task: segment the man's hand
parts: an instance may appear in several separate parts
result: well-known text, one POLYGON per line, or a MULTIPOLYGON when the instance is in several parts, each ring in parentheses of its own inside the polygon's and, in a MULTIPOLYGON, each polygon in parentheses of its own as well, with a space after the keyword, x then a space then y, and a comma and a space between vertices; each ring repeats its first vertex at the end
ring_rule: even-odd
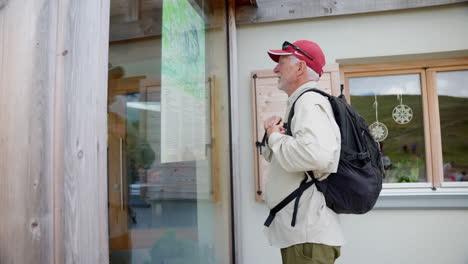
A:
POLYGON ((264 127, 267 132, 267 139, 272 133, 277 132, 278 132, 282 134, 286 134, 286 132, 284 128, 284 124, 282 121, 281 117, 277 116, 273 116, 264 121, 264 127))
POLYGON ((277 116, 273 116, 264 121, 264 129, 267 130, 271 127, 275 125, 278 125, 281 121, 282 120, 281 117, 277 116))

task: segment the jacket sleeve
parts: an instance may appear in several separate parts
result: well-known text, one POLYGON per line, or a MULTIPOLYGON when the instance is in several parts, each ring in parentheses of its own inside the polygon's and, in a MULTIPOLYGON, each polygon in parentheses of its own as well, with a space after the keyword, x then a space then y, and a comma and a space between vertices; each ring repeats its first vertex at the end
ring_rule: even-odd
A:
POLYGON ((291 123, 293 137, 277 133, 270 134, 269 145, 275 157, 283 169, 289 172, 294 172, 307 171, 311 170, 323 173, 331 173, 336 171, 328 171, 337 164, 336 157, 336 152, 340 150, 340 144, 333 126, 337 126, 334 119, 329 118, 322 104, 316 100, 311 100, 311 97, 304 95, 296 101, 295 109, 295 113, 291 123))
POLYGON ((267 143, 263 148, 262 151, 262 155, 267 162, 271 162, 272 154, 273 153, 271 149, 267 143))

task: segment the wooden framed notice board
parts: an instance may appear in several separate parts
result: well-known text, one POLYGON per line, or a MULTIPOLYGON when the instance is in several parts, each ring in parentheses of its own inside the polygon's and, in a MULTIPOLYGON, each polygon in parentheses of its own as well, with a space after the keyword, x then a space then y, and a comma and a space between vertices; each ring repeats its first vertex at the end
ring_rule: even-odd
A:
MULTIPOLYGON (((271 70, 259 70, 251 73, 252 103, 254 144, 253 142, 254 160, 254 171, 255 193, 255 199, 258 201, 263 201, 263 194, 265 178, 268 172, 269 164, 260 154, 260 150, 256 147, 255 142, 262 140, 264 133, 263 121, 271 116, 276 115, 283 117, 286 110, 287 94, 277 89, 278 76, 271 70)), ((324 72, 319 81, 319 88, 333 95, 338 95, 340 92, 340 76, 338 64, 324 66, 324 72)))

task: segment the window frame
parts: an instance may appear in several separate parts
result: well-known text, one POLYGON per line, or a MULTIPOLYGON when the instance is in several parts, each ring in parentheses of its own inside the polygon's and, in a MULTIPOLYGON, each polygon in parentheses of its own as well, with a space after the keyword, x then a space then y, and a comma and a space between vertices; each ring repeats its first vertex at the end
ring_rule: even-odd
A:
POLYGON ((463 65, 443 67, 433 67, 426 69, 427 74, 427 78, 431 85, 434 89, 431 90, 430 99, 434 105, 434 113, 430 122, 433 123, 432 130, 436 134, 435 141, 432 146, 434 155, 433 170, 437 172, 437 187, 447 188, 468 187, 468 182, 443 182, 443 155, 440 120, 439 104, 437 88, 437 83, 436 74, 439 72, 448 72, 453 71, 468 70, 468 60, 466 61, 467 65, 463 65))
POLYGON ((427 182, 411 183, 383 183, 383 193, 393 196, 408 195, 412 195, 429 194, 423 190, 426 189, 431 193, 450 194, 454 192, 447 192, 448 189, 456 190, 456 194, 464 193, 468 194, 468 182, 443 182, 443 168, 442 145, 440 119, 436 77, 437 72, 443 72, 463 70, 468 70, 468 57, 460 58, 436 60, 413 61, 390 63, 355 65, 340 65, 340 74, 344 84, 344 93, 347 100, 351 105, 349 85, 349 79, 357 77, 366 77, 396 75, 407 74, 420 74, 422 106, 423 106, 424 134, 426 158, 426 176, 427 182))

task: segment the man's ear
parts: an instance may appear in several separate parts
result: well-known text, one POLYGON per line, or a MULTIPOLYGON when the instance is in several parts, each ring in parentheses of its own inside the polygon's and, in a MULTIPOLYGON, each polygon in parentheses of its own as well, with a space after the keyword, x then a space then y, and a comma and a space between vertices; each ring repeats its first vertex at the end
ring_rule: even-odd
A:
POLYGON ((305 61, 299 61, 298 74, 301 75, 306 73, 307 71, 307 66, 305 61))

